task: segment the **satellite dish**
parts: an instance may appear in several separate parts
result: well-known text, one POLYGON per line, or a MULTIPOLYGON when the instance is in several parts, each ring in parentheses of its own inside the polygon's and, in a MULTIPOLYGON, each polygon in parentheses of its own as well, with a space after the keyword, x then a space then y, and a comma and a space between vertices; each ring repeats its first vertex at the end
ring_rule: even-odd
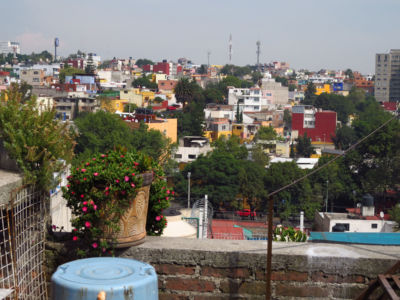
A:
POLYGON ((383 220, 384 216, 384 212, 382 210, 380 213, 380 216, 383 220))

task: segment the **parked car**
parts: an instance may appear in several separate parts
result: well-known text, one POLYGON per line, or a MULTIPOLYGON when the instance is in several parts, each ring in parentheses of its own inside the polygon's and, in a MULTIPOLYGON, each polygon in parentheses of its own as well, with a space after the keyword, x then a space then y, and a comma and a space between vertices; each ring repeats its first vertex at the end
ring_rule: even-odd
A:
POLYGON ((256 211, 252 211, 249 209, 241 209, 243 210, 236 211, 236 215, 241 217, 244 218, 248 218, 255 219, 256 217, 256 211))

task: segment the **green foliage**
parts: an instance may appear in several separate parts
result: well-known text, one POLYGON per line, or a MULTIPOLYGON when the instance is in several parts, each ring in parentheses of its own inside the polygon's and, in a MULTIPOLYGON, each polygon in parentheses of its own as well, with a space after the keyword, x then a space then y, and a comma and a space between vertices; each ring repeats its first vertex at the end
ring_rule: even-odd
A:
POLYGON ((178 137, 189 136, 202 136, 204 129, 204 103, 200 102, 198 103, 194 102, 185 106, 183 112, 177 111, 179 112, 174 112, 170 114, 170 117, 178 119, 178 137))
POLYGON ((252 160, 259 165, 264 167, 265 166, 269 163, 269 158, 268 154, 264 152, 262 145, 258 144, 254 144, 252 149, 251 152, 252 160))
POLYGON ((354 77, 353 71, 351 69, 347 69, 344 73, 345 75, 351 79, 355 78, 354 77))
MULTIPOLYGON (((46 50, 45 50, 40 53, 33 53, 29 55, 23 54, 16 54, 16 56, 18 60, 18 62, 23 63, 35 64, 42 61, 51 62, 53 58, 52 54, 51 54, 46 50)), ((6 55, 0 55, 0 65, 5 64, 13 64, 14 53, 9 53, 6 55)))
POLYGON ((130 113, 135 112, 135 110, 139 107, 136 104, 132 103, 127 103, 129 104, 125 104, 124 107, 124 112, 129 112, 127 113, 132 112, 130 113))
POLYGON ((139 88, 143 88, 145 87, 154 90, 158 88, 158 87, 157 83, 151 81, 151 75, 148 77, 144 75, 143 76, 132 81, 132 87, 139 88))
POLYGON ((143 178, 140 174, 154 171, 155 178, 150 208, 149 232, 153 234, 160 234, 165 226, 165 220, 160 216, 153 218, 154 214, 160 213, 162 209, 168 207, 169 198, 165 186, 160 182, 162 175, 162 169, 150 159, 151 158, 140 153, 120 149, 115 151, 111 151, 106 154, 96 154, 72 171, 68 179, 68 185, 63 188, 63 195, 75 218, 71 221, 74 227, 73 234, 73 240, 76 244, 78 252, 85 256, 102 255, 114 248, 115 236, 120 231, 119 224, 120 220, 130 206, 143 182, 143 178), (153 207, 154 202, 158 203, 153 207))
POLYGON ((189 104, 194 100, 196 92, 198 92, 199 87, 196 82, 192 81, 191 80, 190 82, 188 78, 182 77, 177 83, 174 90, 175 94, 176 101, 183 104, 183 108, 184 107, 188 104, 189 104))
POLYGON ((307 240, 307 235, 301 231, 300 230, 296 230, 292 227, 285 228, 281 226, 277 226, 273 232, 273 240, 275 241, 288 242, 306 242, 307 240))
POLYGON ((302 157, 309 157, 312 155, 310 154, 315 154, 315 151, 313 147, 312 148, 311 140, 312 139, 307 136, 307 134, 306 132, 302 138, 301 136, 297 138, 297 143, 296 148, 297 156, 302 157))
POLYGON ((207 86, 205 90, 204 91, 204 95, 206 103, 214 103, 223 104, 225 100, 224 97, 224 93, 219 90, 218 88, 211 86, 207 86))
POLYGON ((208 70, 208 69, 207 65, 202 64, 199 68, 196 69, 198 70, 196 70, 198 74, 207 74, 208 70))
POLYGON ((85 71, 81 69, 71 67, 67 65, 65 65, 64 68, 60 69, 59 77, 60 83, 65 83, 65 77, 67 76, 71 76, 77 74, 85 74, 85 71))
POLYGON ((389 212, 391 219, 397 223, 396 229, 399 230, 400 230, 400 204, 396 204, 389 212))
POLYGON ((13 83, 11 83, 10 87, 5 91, 2 92, 0 97, 1 101, 5 102, 8 99, 12 99, 22 104, 23 104, 32 99, 32 86, 26 83, 27 82, 22 82, 21 84, 13 83))
POLYGON ((252 75, 252 81, 254 84, 258 84, 263 77, 263 75, 259 72, 254 72, 250 75, 252 75))
POLYGON ((276 140, 277 138, 277 134, 273 127, 271 126, 261 126, 258 130, 254 138, 255 141, 262 140, 276 140))
POLYGON ((148 59, 144 58, 145 59, 139 59, 136 61, 136 65, 140 68, 145 65, 151 64, 149 65, 154 65, 154 62, 148 59))
POLYGON ((264 166, 252 161, 246 160, 242 160, 238 176, 238 180, 240 185, 240 191, 241 195, 245 198, 250 207, 252 211, 257 207, 259 207, 263 198, 266 196, 266 192, 264 189, 264 178, 265 170, 264 166))
POLYGON ((313 105, 314 102, 316 97, 315 92, 316 94, 316 88, 314 84, 310 81, 307 85, 306 91, 305 91, 304 95, 305 97, 302 104, 313 105))
POLYGON ((292 117, 291 112, 287 109, 285 109, 284 112, 283 120, 285 125, 288 129, 291 129, 292 123, 292 117))
POLYGON ((55 111, 45 110, 39 111, 36 105, 36 99, 32 98, 22 103, 23 96, 18 91, 18 86, 13 86, 11 90, 5 92, 8 97, 8 102, 0 102, 0 139, 11 158, 15 159, 24 176, 25 183, 30 184, 34 184, 47 193, 52 188, 57 185, 53 178, 53 174, 64 169, 66 164, 70 162, 73 156, 74 141, 73 140, 74 135, 69 132, 67 123, 62 123, 55 119, 55 111), (65 163, 61 161, 65 159, 65 163))
POLYGON ((282 85, 283 86, 288 87, 288 79, 285 77, 276 76, 275 79, 276 82, 280 82, 282 85))
POLYGON ((230 138, 224 137, 226 136, 222 136, 211 144, 214 148, 213 152, 218 153, 234 155, 232 156, 236 159, 241 160, 247 159, 248 155, 248 153, 247 149, 245 145, 241 145, 239 137, 235 136, 231 136, 230 138))
POLYGON ((337 149, 345 150, 346 149, 352 145, 357 141, 357 137, 355 132, 353 128, 352 128, 345 125, 336 129, 335 135, 332 139, 337 149))
POLYGON ((221 69, 221 73, 227 75, 232 75, 236 77, 243 77, 244 75, 248 75, 252 73, 252 70, 250 66, 246 66, 242 67, 228 64, 221 69))

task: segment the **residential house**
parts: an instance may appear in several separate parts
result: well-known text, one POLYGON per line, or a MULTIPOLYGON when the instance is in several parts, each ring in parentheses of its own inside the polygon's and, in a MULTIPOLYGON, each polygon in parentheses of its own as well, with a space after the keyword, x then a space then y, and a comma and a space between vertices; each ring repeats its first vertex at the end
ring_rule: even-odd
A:
POLYGON ((275 82, 275 80, 267 77, 266 77, 262 79, 262 83, 261 87, 262 95, 266 100, 266 105, 272 106, 270 105, 272 105, 276 107, 281 106, 288 104, 289 96, 289 94, 288 87, 282 86, 283 85, 279 82, 275 82))
POLYGON ((44 81, 45 75, 44 71, 39 69, 22 69, 20 73, 20 80, 25 82, 30 85, 34 86, 38 86, 43 85, 44 81))
POLYGON ((239 106, 239 112, 255 112, 260 111, 268 107, 267 100, 263 96, 260 88, 257 87, 248 89, 229 87, 228 90, 228 104, 235 107, 239 106))
POLYGON ((182 165, 193 161, 197 159, 200 155, 204 155, 211 151, 212 151, 208 138, 197 136, 187 136, 180 140, 179 146, 177 150, 174 155, 175 160, 182 165))

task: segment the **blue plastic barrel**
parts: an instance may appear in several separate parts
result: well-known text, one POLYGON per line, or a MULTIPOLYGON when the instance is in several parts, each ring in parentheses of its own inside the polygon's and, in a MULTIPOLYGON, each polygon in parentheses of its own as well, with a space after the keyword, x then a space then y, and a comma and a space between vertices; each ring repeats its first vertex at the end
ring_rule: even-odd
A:
POLYGON ((52 300, 95 300, 101 291, 105 292, 106 300, 158 300, 158 288, 157 275, 154 269, 151 265, 131 259, 102 257, 103 258, 92 258, 77 260, 59 266, 57 270, 52 276, 52 300))

